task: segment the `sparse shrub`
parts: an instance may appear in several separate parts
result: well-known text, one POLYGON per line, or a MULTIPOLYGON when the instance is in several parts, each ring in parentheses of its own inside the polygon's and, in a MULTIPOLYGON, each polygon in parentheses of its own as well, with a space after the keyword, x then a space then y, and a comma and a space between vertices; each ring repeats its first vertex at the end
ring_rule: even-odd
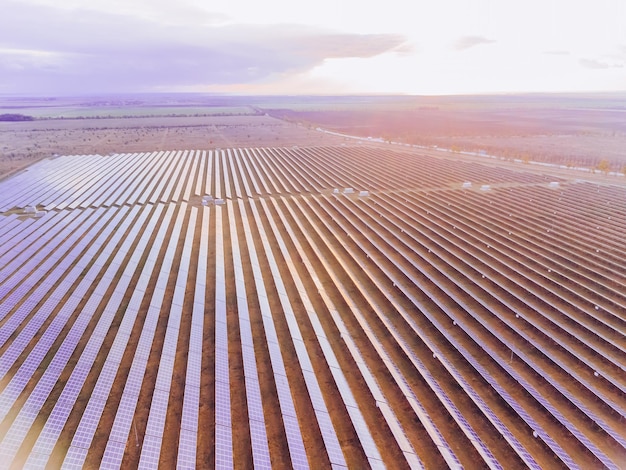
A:
POLYGON ((603 159, 598 162, 596 169, 606 174, 610 171, 610 163, 607 159, 603 159))

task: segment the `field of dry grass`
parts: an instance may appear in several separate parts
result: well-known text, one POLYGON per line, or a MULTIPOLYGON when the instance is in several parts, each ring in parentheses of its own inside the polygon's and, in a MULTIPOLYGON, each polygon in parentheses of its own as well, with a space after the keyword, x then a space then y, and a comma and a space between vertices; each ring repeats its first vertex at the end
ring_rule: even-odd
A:
POLYGON ((235 97, 169 96, 165 95, 100 99, 0 99, 0 111, 34 115, 38 120, 26 122, 0 122, 0 177, 38 160, 55 154, 82 154, 244 146, 340 144, 346 141, 311 131, 318 126, 350 135, 381 137, 387 140, 490 154, 507 159, 529 160, 590 169, 598 167, 603 160, 610 170, 620 172, 626 167, 626 119, 626 101, 622 95, 523 95, 480 97, 235 97))
POLYGON ((40 159, 55 155, 82 155, 95 154, 106 155, 113 152, 126 153, 160 150, 174 150, 182 148, 216 148, 220 147, 314 145, 324 142, 329 145, 338 144, 345 139, 322 134, 306 127, 286 122, 262 115, 248 116, 166 117, 40 120, 25 122, 0 122, 0 177, 26 166, 40 159))
POLYGON ((364 102, 332 108, 331 106, 280 108, 269 110, 272 115, 296 122, 302 122, 352 135, 380 137, 384 139, 427 146, 437 146, 475 152, 480 151, 509 159, 521 159, 587 168, 595 168, 601 160, 606 160, 613 171, 622 171, 626 165, 626 109, 624 96, 530 96, 475 97, 428 97, 400 100, 383 105, 364 102))

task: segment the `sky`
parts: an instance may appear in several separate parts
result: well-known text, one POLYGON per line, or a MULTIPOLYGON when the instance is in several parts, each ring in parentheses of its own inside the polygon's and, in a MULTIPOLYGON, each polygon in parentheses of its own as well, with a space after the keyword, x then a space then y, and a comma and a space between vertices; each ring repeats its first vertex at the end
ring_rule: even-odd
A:
POLYGON ((626 91, 626 0, 385 0, 381 2, 364 2, 360 0, 319 0, 304 2, 289 0, 18 0, 0 0, 0 94, 75 94, 154 92, 193 92, 255 94, 416 94, 421 95, 542 92, 626 91))

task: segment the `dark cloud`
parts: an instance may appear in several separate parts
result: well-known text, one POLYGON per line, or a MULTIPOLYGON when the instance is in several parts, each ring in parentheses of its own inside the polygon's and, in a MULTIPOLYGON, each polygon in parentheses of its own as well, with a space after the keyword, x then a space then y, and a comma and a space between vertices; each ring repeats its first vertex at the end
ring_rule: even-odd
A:
POLYGON ((405 38, 398 35, 374 34, 361 35, 336 33, 313 28, 291 25, 215 25, 215 17, 207 17, 186 26, 174 21, 168 23, 153 19, 91 12, 87 10, 65 10, 43 7, 34 15, 32 5, 28 7, 9 1, 0 18, 0 92, 56 92, 135 91, 197 85, 240 84, 280 74, 304 72, 330 58, 354 57, 367 58, 395 49, 405 43, 405 38))
POLYGON ((468 49, 479 45, 495 43, 497 41, 480 36, 464 36, 456 41, 453 47, 455 50, 460 51, 468 49))

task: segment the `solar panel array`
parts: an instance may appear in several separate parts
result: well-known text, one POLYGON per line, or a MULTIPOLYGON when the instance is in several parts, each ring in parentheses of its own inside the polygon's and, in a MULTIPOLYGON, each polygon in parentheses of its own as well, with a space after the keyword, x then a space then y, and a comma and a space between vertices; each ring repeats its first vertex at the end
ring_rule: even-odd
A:
POLYGON ((626 315, 626 263, 622 244, 626 233, 626 188, 567 179, 523 171, 366 146, 348 147, 266 148, 164 151, 129 154, 63 156, 38 163, 0 183, 0 431, 0 468, 387 468, 622 468, 626 458, 626 315), (205 194, 224 200, 225 205, 202 204, 205 194), (41 218, 26 214, 26 206, 47 211, 41 218), (471 190, 487 183, 491 191, 471 190))

